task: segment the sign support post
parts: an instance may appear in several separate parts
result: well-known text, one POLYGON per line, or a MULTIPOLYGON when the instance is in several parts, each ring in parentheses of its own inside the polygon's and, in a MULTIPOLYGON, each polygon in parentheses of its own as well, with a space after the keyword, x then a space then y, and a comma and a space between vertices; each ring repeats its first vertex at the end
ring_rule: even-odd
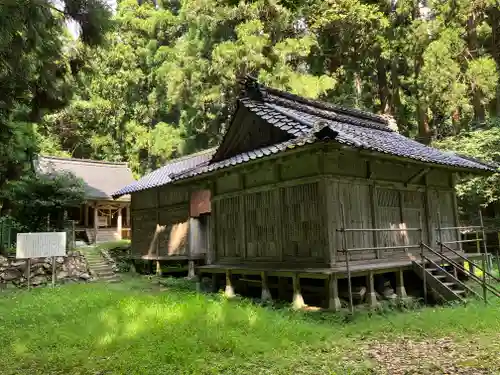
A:
POLYGON ((53 289, 55 287, 56 279, 56 258, 54 255, 52 258, 52 285, 53 289))
POLYGON ((28 258, 27 261, 27 285, 28 291, 30 291, 30 287, 31 273, 31 258, 28 258))

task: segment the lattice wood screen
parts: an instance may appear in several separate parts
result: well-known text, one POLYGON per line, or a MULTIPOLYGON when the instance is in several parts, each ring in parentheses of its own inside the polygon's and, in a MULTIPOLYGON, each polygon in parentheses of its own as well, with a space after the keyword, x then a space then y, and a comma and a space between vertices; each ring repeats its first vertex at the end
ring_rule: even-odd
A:
MULTIPOLYGON (((403 224, 401 220, 401 214, 400 195, 399 191, 391 189, 385 189, 377 188, 377 210, 378 224, 380 228, 401 228, 403 224)), ((381 247, 396 246, 401 245, 405 243, 405 235, 395 231, 393 232, 381 232, 377 234, 377 246, 381 247)), ((387 257, 399 250, 388 249, 380 251, 382 257, 387 257)))
POLYGON ((215 201, 215 239, 216 243, 217 257, 241 257, 243 246, 243 240, 241 234, 241 215, 246 214, 240 211, 241 206, 240 201, 244 197, 233 197, 215 201))
POLYGON ((282 189, 283 207, 283 214, 282 218, 283 226, 284 259, 294 260, 298 258, 310 258, 323 259, 324 257, 327 242, 326 237, 326 225, 323 225, 323 219, 324 215, 321 214, 318 190, 318 183, 307 184, 284 188, 282 189))
POLYGON ((280 234, 278 215, 281 215, 278 211, 278 190, 268 191, 260 192, 244 196, 245 204, 245 214, 246 258, 275 259, 280 259, 281 248, 279 244, 281 235, 280 234))
MULTIPOLYGON (((424 197, 423 192, 413 191, 403 191, 403 221, 407 228, 422 228, 422 234, 424 240, 426 238, 427 230, 425 214, 424 197)), ((412 245, 420 243, 420 232, 409 231, 408 234, 408 242, 412 245)))

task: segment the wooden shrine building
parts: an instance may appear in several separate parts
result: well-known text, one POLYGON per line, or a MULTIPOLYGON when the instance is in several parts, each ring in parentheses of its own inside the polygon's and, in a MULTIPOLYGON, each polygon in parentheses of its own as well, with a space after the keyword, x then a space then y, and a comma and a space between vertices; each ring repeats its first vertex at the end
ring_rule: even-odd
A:
POLYGON ((39 156, 35 162, 35 171, 45 174, 60 173, 70 173, 79 178, 83 181, 85 190, 85 203, 79 208, 68 212, 68 219, 75 221, 75 229, 78 237, 84 239, 90 243, 111 241, 130 237, 130 196, 123 196, 116 201, 110 195, 119 188, 134 181, 133 175, 126 163, 98 161, 94 160, 45 156, 39 156))
POLYGON ((180 206, 179 217, 185 221, 190 192, 208 188, 211 195, 210 233, 205 265, 196 268, 201 280, 211 275, 213 287, 224 285, 229 296, 236 290, 245 293, 260 292, 263 299, 278 297, 293 300, 296 306, 306 303, 318 303, 333 309, 340 309, 340 298, 348 292, 351 307, 354 291, 365 287, 367 302, 373 305, 383 292, 377 290, 379 284, 391 284, 399 297, 405 297, 407 288, 417 288, 417 294, 428 288, 449 299, 460 298, 459 281, 442 282, 448 275, 436 275, 430 265, 445 254, 452 259, 463 255, 459 239, 457 206, 454 185, 460 175, 496 172, 493 166, 429 147, 398 134, 382 116, 304 98, 261 85, 252 78, 247 78, 229 128, 215 153, 198 165, 169 175, 162 186, 145 190, 139 195, 132 192, 133 243, 137 251, 154 253, 151 240, 157 224, 166 223, 175 211, 166 207, 180 206), (441 256, 436 249, 438 239, 445 250, 441 256), (416 283, 419 275, 428 281, 416 283))
POLYGON ((195 184, 189 186, 185 184, 171 185, 171 176, 190 171, 208 163, 216 149, 210 149, 173 160, 164 166, 154 171, 135 182, 115 192, 113 196, 118 198, 126 194, 131 196, 132 241, 131 246, 131 256, 132 260, 156 261, 157 271, 179 271, 188 270, 193 277, 195 263, 204 262, 208 246, 209 223, 211 207, 209 190, 201 188, 195 184))

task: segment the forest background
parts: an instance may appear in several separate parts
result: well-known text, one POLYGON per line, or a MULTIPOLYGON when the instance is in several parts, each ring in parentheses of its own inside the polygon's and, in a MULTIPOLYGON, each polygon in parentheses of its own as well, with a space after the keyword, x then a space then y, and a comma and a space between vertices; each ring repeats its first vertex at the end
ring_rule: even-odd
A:
MULTIPOLYGON (((102 0, 5 0, 0 7, 0 176, 0 190, 6 198, 13 182, 21 180, 36 153, 114 161, 127 161, 137 177, 175 157, 216 145, 225 131, 239 91, 238 80, 251 73, 265 84, 301 95, 391 116, 396 120, 399 132, 424 143, 490 161, 500 161, 500 5, 498 0, 281 0, 120 0, 112 7, 102 0)), ((497 176, 469 178, 457 187, 463 208, 496 202, 500 196, 497 176)))

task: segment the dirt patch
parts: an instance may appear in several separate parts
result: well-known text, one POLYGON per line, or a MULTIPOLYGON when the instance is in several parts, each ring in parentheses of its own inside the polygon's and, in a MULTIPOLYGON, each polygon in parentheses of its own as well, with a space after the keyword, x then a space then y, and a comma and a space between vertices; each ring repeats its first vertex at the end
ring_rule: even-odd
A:
POLYGON ((377 373, 395 375, 423 374, 427 375, 436 374, 490 375, 500 374, 500 347, 495 346, 486 348, 477 340, 471 340, 456 342, 450 338, 431 339, 419 341, 405 338, 390 342, 374 341, 365 347, 365 351, 375 364, 377 373))

